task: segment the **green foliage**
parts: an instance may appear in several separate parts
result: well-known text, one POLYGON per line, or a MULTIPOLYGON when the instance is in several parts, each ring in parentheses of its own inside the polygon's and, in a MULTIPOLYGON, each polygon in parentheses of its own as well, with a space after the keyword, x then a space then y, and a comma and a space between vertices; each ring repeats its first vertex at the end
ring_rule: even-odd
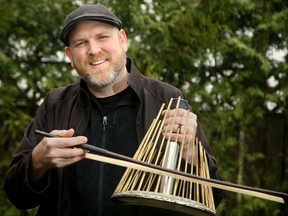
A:
MULTIPOLYGON (((268 115, 281 115, 284 123, 276 129, 280 131, 287 125, 288 113, 287 107, 288 83, 287 47, 288 33, 288 2, 283 0, 266 1, 232 0, 175 0, 171 1, 139 0, 132 1, 102 0, 101 3, 108 5, 122 19, 129 41, 129 56, 133 57, 138 68, 146 75, 157 78, 183 89, 194 111, 200 120, 216 156, 220 172, 225 181, 288 192, 287 169, 281 171, 279 163, 287 163, 288 159, 277 144, 280 138, 273 142, 272 134, 265 133, 269 123, 265 124, 268 115), (266 150, 257 142, 268 144, 275 143, 275 152, 266 150), (275 53, 284 55, 281 59, 275 53), (264 164, 272 168, 266 170, 264 164), (275 173, 271 170, 280 171, 282 173, 275 173)), ((78 3, 94 3, 94 1, 46 0, 39 1, 33 0, 0 0, 0 13, 3 17, 0 21, 0 94, 0 138, 0 181, 1 185, 13 152, 19 143, 26 127, 32 119, 39 104, 49 89, 75 82, 77 78, 71 73, 71 68, 63 53, 63 46, 59 40, 59 36, 64 17, 78 3)), ((241 197, 232 193, 228 193, 217 211, 218 215, 281 215, 281 206, 273 203, 249 197, 241 197)), ((33 215, 28 211, 23 212, 14 209, 0 190, 0 214, 4 216, 13 215, 33 215)))
MULTIPOLYGON (((75 81, 75 79, 68 70, 69 64, 64 60, 63 47, 59 40, 59 31, 61 27, 58 23, 62 23, 67 11, 70 11, 73 6, 71 1, 37 1, 29 0, 25 1, 17 0, 11 1, 1 0, 0 12, 3 17, 0 22, 0 35, 1 39, 0 44, 1 48, 0 53, 0 118, 1 125, 0 132, 0 156, 1 160, 0 167, 0 182, 3 186, 3 180, 8 168, 11 158, 13 152, 21 140, 25 129, 31 121, 41 100, 47 93, 49 89, 64 85, 75 81)), ((29 215, 29 211, 18 211, 9 203, 2 189, 0 192, 0 214, 4 216, 13 215, 29 215)))

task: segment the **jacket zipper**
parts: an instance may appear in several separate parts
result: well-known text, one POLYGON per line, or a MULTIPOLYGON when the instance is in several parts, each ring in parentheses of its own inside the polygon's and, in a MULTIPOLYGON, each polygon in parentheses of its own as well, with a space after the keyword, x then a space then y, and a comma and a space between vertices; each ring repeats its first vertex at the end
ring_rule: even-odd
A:
POLYGON ((102 124, 103 126, 103 132, 105 132, 107 123, 107 116, 103 116, 102 124))
MULTIPOLYGON (((102 187, 104 179, 103 175, 104 169, 104 163, 100 163, 99 169, 100 171, 99 179, 99 183, 98 188, 99 188, 98 201, 98 210, 97 208, 98 214, 96 215, 101 215, 103 214, 102 209, 102 202, 103 200, 101 199, 103 191, 102 192, 102 187)), ((106 135, 106 126, 108 122, 107 117, 106 115, 103 115, 102 123, 103 129, 102 128, 103 132, 101 145, 100 147, 105 149, 106 135)))

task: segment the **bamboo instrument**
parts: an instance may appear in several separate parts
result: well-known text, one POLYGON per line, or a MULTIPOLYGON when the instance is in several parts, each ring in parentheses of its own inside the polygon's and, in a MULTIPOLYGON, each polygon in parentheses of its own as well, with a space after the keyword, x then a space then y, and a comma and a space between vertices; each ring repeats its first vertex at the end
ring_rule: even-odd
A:
MULTIPOLYGON (((191 215, 198 215, 209 216, 216 215, 216 210, 214 204, 212 188, 216 188, 285 204, 287 209, 288 198, 288 194, 273 191, 250 187, 217 180, 210 178, 207 159, 205 150, 195 135, 196 131, 188 134, 188 116, 189 110, 187 109, 186 121, 183 132, 179 127, 177 133, 177 137, 182 136, 182 141, 172 140, 173 126, 175 122, 176 116, 175 114, 171 127, 163 131, 164 124, 167 114, 163 117, 160 117, 165 105, 163 104, 139 146, 133 158, 128 157, 87 144, 77 146, 86 149, 92 152, 86 154, 85 158, 125 167, 127 168, 121 180, 115 190, 112 198, 134 205, 149 206, 171 210, 191 215), (163 135, 163 133, 168 134, 168 137, 163 135)), ((167 110, 174 109, 177 111, 183 104, 183 99, 170 99, 167 110)), ((37 130, 38 134, 51 137, 56 136, 37 130)))
MULTIPOLYGON (((199 176, 210 179, 205 149, 202 147, 201 142, 195 138, 195 131, 189 134, 187 133, 188 125, 188 116, 189 112, 187 102, 179 98, 172 98, 169 103, 167 110, 175 109, 173 120, 171 127, 166 129, 164 133, 168 134, 168 138, 162 135, 167 114, 162 119, 161 116, 164 106, 162 106, 156 118, 152 123, 133 158, 134 160, 141 161, 161 167, 199 176), (176 120, 176 113, 179 108, 183 108, 187 110, 185 118, 184 131, 180 132, 181 128, 178 128, 177 137, 183 136, 182 141, 172 140, 172 135, 174 126, 178 127, 175 122, 176 120), (190 155, 186 152, 190 152, 197 153, 190 155)), ((176 178, 166 175, 155 173, 146 172, 142 170, 132 169, 127 169, 123 176, 112 197, 123 201, 156 207, 168 208, 168 207, 192 214, 196 214, 200 211, 202 215, 215 215, 215 209, 213 197, 212 187, 194 182, 176 178)))

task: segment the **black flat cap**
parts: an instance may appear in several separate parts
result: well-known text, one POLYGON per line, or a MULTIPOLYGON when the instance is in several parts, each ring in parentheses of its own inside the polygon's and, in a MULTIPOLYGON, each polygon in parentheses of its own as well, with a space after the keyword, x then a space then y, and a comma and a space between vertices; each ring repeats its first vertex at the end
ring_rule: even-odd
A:
POLYGON ((122 23, 120 19, 114 14, 105 6, 98 3, 98 4, 87 5, 83 5, 76 9, 66 16, 60 38, 63 43, 68 47, 69 43, 68 37, 70 32, 72 28, 75 23, 81 20, 93 20, 107 23, 115 26, 119 29, 123 28, 122 27, 122 23))

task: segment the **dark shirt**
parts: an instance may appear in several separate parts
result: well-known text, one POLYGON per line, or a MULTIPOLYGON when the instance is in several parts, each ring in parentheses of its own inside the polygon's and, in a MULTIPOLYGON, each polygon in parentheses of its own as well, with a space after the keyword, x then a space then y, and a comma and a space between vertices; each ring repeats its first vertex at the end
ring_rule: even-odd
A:
MULTIPOLYGON (((88 138, 88 143, 101 148, 117 153, 132 157, 138 148, 138 141, 136 131, 136 96, 130 87, 118 94, 107 98, 96 98, 90 94, 91 108, 91 117, 87 128, 85 134, 88 138)), ((72 192, 73 196, 72 207, 72 211, 73 215, 81 216, 96 215, 118 215, 117 205, 111 198, 111 197, 121 178, 126 168, 87 159, 84 159, 71 167, 75 181, 72 185, 72 192), (111 208, 112 205, 116 208, 111 208)))

